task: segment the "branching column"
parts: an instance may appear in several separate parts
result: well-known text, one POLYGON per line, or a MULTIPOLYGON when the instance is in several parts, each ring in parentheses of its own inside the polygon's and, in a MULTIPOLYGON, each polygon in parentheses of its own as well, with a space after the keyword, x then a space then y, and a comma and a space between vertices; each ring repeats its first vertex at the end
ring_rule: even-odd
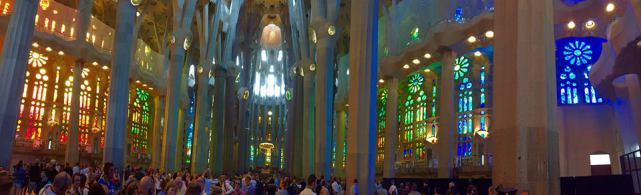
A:
POLYGON ((161 165, 161 169, 167 171, 172 171, 176 169, 176 161, 175 157, 180 155, 178 148, 180 148, 176 141, 176 135, 179 128, 180 121, 178 115, 180 109, 181 87, 181 83, 184 79, 182 72, 185 59, 185 51, 190 48, 191 42, 189 32, 191 28, 196 2, 195 0, 188 0, 180 1, 176 0, 173 7, 173 22, 174 30, 172 38, 173 42, 167 82, 165 121, 163 152, 163 161, 161 165))
POLYGON ((4 39, 2 54, 0 58, 0 89, 0 155, 0 167, 11 167, 11 158, 12 148, 15 137, 16 125, 21 97, 23 91, 27 66, 27 61, 31 45, 34 28, 35 17, 39 0, 21 0, 15 1, 11 16, 4 39))
POLYGON ((114 41, 114 45, 110 84, 109 88, 110 96, 108 103, 108 110, 105 136, 104 162, 112 162, 117 168, 124 168, 125 164, 124 158, 125 136, 126 123, 128 119, 126 114, 122 114, 128 112, 129 81, 130 65, 133 60, 133 54, 132 50, 135 42, 134 28, 134 24, 136 12, 136 8, 131 4, 129 0, 118 0, 116 33, 114 41))
POLYGON ((216 66, 215 73, 215 84, 214 88, 215 92, 214 99, 214 132, 213 153, 213 157, 211 160, 212 165, 212 170, 213 174, 217 175, 222 173, 223 169, 223 159, 227 157, 224 156, 225 128, 225 115, 224 111, 226 102, 226 77, 227 71, 223 68, 219 66, 216 66))
POLYGON ((376 135, 376 89, 378 68, 377 57, 377 52, 378 26, 377 28, 379 5, 377 0, 352 0, 351 7, 350 47, 350 57, 349 106, 348 150, 347 163, 347 186, 353 186, 353 179, 358 179, 358 194, 375 194, 375 188, 373 181, 375 177, 376 135))

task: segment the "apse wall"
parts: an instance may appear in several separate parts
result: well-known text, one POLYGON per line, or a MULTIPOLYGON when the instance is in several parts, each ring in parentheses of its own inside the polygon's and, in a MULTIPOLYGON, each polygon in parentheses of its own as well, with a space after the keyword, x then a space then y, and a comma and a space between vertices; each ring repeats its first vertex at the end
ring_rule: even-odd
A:
POLYGON ((609 154, 612 167, 612 174, 620 174, 619 157, 622 153, 622 145, 616 121, 615 108, 610 104, 605 104, 601 105, 581 105, 566 107, 557 107, 556 123, 559 134, 560 175, 563 177, 572 176, 592 176, 590 166, 590 154, 609 154))

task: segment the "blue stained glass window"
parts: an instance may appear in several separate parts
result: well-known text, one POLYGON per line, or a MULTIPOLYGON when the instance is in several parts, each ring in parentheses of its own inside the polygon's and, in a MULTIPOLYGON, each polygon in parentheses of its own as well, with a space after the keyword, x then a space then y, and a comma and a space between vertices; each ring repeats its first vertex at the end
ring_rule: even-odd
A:
POLYGON ((602 51, 602 44, 608 40, 596 37, 567 37, 556 41, 557 50, 556 53, 557 96, 558 105, 568 105, 597 104, 604 103, 605 100, 598 95, 589 80, 589 75, 592 65, 598 61, 602 51))

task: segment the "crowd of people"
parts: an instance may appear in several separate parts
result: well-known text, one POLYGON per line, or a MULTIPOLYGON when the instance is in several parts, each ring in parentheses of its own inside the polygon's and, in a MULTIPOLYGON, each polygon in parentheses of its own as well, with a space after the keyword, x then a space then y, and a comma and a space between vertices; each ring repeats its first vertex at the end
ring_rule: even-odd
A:
MULTIPOLYGON (((236 195, 313 195, 317 194, 328 195, 358 194, 358 180, 349 182, 349 188, 344 180, 335 177, 326 179, 322 176, 318 179, 314 174, 304 179, 293 178, 280 173, 264 174, 257 172, 251 172, 243 174, 213 176, 208 170, 194 176, 187 171, 173 172, 162 172, 157 169, 148 169, 128 167, 118 172, 112 163, 106 163, 101 166, 93 164, 77 164, 73 165, 56 163, 55 161, 35 161, 27 165, 21 161, 12 167, 13 184, 10 191, 11 195, 33 194, 42 195, 134 195, 206 195, 213 194, 236 195)), ((420 187, 415 183, 400 183, 398 187, 393 180, 386 190, 380 181, 375 181, 376 195, 405 195, 440 194, 437 190, 427 188, 425 183, 420 187)), ((452 182, 448 190, 440 193, 451 194, 476 194, 476 189, 468 187, 467 193, 458 193, 452 182)))

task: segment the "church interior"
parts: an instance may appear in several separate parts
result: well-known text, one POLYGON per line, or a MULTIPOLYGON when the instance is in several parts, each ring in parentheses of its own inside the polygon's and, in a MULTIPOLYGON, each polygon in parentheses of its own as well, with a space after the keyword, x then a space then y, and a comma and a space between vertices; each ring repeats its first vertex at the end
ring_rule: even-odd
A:
POLYGON ((435 184, 452 181, 474 181, 485 187, 480 194, 486 194, 497 186, 506 186, 528 194, 594 194, 595 183, 614 186, 623 194, 641 194, 641 0, 105 0, 0 0, 0 166, 6 170, 18 163, 43 160, 74 164, 102 164, 110 161, 118 169, 141 167, 170 172, 182 171, 194 174, 209 172, 214 175, 254 172, 304 178, 310 175, 343 178, 348 186, 355 185, 361 194, 375 194, 377 179, 387 187, 391 181, 429 181, 435 184))

